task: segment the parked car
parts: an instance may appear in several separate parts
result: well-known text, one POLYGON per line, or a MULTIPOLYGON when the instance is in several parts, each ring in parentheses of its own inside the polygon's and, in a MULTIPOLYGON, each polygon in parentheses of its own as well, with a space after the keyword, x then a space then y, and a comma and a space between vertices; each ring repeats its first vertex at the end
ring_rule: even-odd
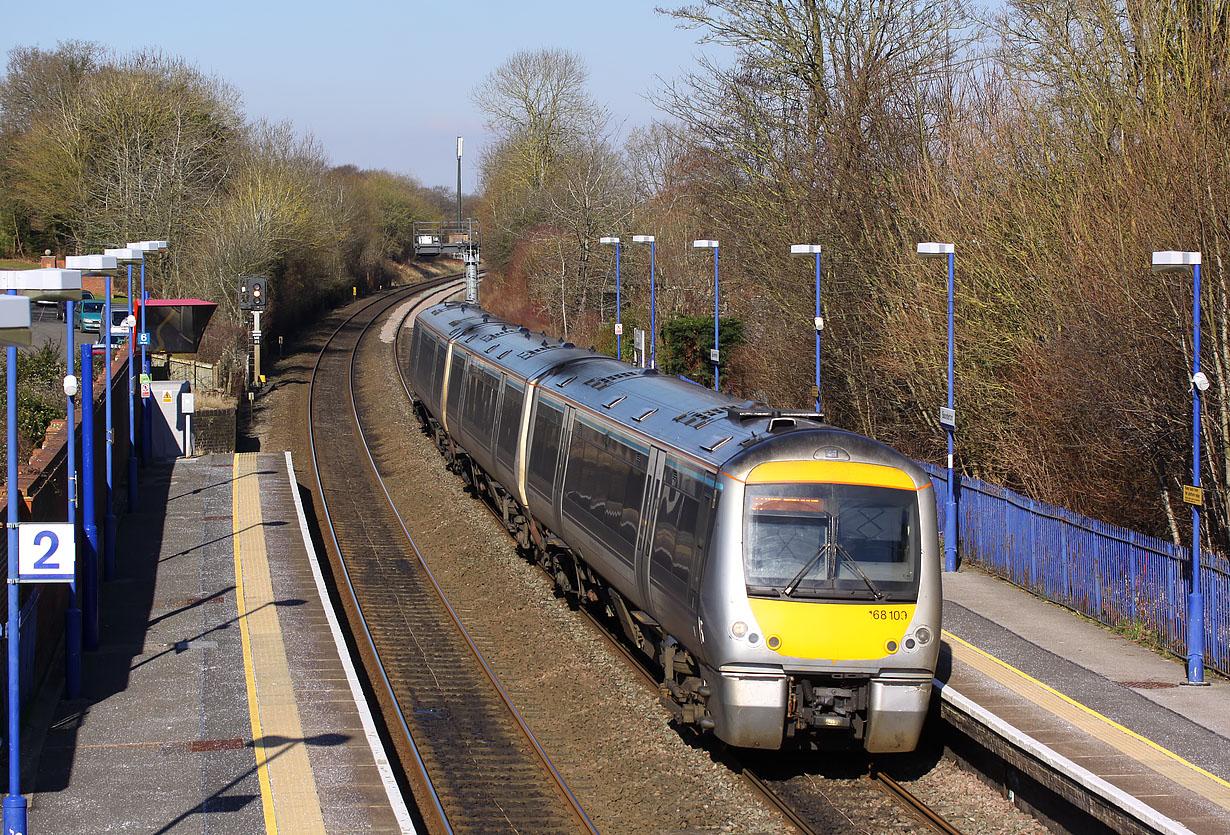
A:
POLYGON ((113 307, 111 312, 112 316, 112 321, 110 331, 110 341, 112 345, 126 345, 128 341, 131 328, 126 321, 131 315, 131 311, 127 308, 121 308, 113 307))
POLYGON ((81 302, 75 306, 74 315, 74 323, 77 329, 84 331, 99 331, 105 305, 104 301, 96 299, 89 299, 81 302))
MULTIPOLYGON (((76 306, 74 309, 74 319, 77 320, 77 312, 80 308, 80 303, 87 300, 91 300, 95 298, 91 291, 87 290, 83 290, 80 302, 75 302, 76 306)), ((67 302, 64 301, 52 302, 57 305, 57 319, 62 321, 65 319, 67 302)))

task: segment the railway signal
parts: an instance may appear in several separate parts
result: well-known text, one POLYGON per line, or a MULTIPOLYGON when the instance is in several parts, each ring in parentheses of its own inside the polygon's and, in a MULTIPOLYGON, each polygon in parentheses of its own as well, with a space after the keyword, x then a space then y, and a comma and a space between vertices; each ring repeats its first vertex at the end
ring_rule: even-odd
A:
POLYGON ((253 325, 252 336, 254 367, 253 379, 257 381, 261 380, 260 363, 260 350, 261 338, 260 317, 267 305, 267 277, 263 275, 244 275, 240 277, 239 294, 239 310, 251 310, 253 314, 253 325))

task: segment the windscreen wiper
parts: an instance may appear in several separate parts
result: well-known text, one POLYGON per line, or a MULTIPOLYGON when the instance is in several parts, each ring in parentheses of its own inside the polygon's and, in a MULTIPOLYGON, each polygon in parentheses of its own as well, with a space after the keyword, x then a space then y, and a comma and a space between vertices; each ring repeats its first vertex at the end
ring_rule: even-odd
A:
POLYGON ((831 543, 825 543, 784 588, 783 595, 788 597, 793 595, 794 590, 806 575, 815 567, 825 554, 826 551, 831 547, 831 543))
POLYGON ((863 570, 858 563, 845 549, 838 545, 836 550, 840 558, 844 560, 864 582, 873 594, 874 598, 878 600, 883 598, 884 594, 873 582, 863 570))

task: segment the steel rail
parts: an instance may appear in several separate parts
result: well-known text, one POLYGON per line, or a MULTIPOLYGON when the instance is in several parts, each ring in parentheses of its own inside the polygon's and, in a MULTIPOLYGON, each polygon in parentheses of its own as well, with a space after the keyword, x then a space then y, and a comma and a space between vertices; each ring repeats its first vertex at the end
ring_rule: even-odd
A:
MULTIPOLYGON (((325 341, 315 361, 309 386, 308 403, 308 442, 311 450, 318 494, 321 498, 325 524, 342 570, 353 607, 359 619, 363 637, 380 674, 389 702, 393 706, 403 737, 413 755, 417 775, 430 794, 431 807, 439 825, 447 834, 452 831, 429 774, 394 692, 390 679, 377 651, 369 625, 360 606, 352 579, 342 553, 325 497, 316 448, 313 420, 313 403, 320 364, 329 346, 340 331, 355 318, 372 306, 389 300, 377 297, 353 313, 337 326, 325 341)), ((387 305, 391 307, 403 295, 408 296, 421 289, 426 289, 419 285, 411 285, 404 293, 396 291, 391 295, 400 297, 387 305)))
POLYGON ((873 767, 869 777, 921 818, 924 823, 943 835, 963 835, 963 833, 935 811, 928 805, 884 772, 873 767))
MULTIPOLYGON (((362 426, 354 387, 359 346, 363 337, 385 313, 410 294, 404 294, 393 299, 367 323, 357 338, 349 358, 348 375, 352 417, 372 473, 385 496, 389 508, 416 555, 419 563, 436 596, 486 677, 527 744, 534 752, 554 788, 566 805, 579 826, 591 833, 597 832, 564 780, 513 704, 491 667, 462 623, 430 569, 400 514, 379 471, 362 426)), ((359 615, 368 642, 377 661, 404 730, 411 743, 424 782, 432 793, 436 812, 447 831, 451 832, 443 806, 431 781, 422 758, 412 741, 409 729, 381 661, 344 559, 341 559, 352 601, 359 615)), ((318 468, 317 483, 325 509, 326 520, 337 551, 341 556, 341 547, 328 509, 328 505, 318 468)), ((357 312, 339 326, 330 337, 325 350, 342 329, 361 314, 370 309, 370 305, 357 312)), ((404 322, 416 309, 412 306, 398 325, 394 346, 395 356, 404 322)))
MULTIPOLYGON (((389 505, 401 526, 434 590, 460 633, 527 741, 539 756, 542 763, 552 777, 556 789, 564 796, 578 820, 588 831, 597 835, 597 831, 550 758, 510 699, 491 666, 473 640, 441 588, 414 541, 389 493, 369 448, 364 435, 360 430, 359 436, 367 453, 369 461, 389 505)), ((399 377, 404 382, 401 366, 397 360, 401 334, 404 329, 404 323, 412 311, 408 311, 398 326, 394 337, 393 354, 399 377)), ((352 400, 357 427, 360 426, 356 403, 352 400)), ((354 366, 356 351, 351 360, 352 382, 354 366)))

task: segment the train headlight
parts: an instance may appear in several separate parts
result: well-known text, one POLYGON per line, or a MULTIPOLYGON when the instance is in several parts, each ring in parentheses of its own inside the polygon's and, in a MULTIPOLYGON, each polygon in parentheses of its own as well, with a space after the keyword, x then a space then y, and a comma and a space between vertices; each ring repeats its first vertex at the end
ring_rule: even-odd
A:
POLYGON ((920 646, 923 646, 929 643, 932 637, 931 630, 925 626, 921 626, 915 631, 914 636, 920 646))
POLYGON ((888 653, 891 654, 896 652, 898 648, 898 645, 896 641, 889 640, 886 643, 885 647, 888 653))
POLYGON ((748 625, 742 621, 735 621, 731 627, 731 631, 734 637, 738 638, 742 638, 748 633, 748 625))
POLYGON ((781 640, 779 636, 775 635, 771 635, 767 637, 766 644, 770 649, 777 650, 781 645, 781 640))

